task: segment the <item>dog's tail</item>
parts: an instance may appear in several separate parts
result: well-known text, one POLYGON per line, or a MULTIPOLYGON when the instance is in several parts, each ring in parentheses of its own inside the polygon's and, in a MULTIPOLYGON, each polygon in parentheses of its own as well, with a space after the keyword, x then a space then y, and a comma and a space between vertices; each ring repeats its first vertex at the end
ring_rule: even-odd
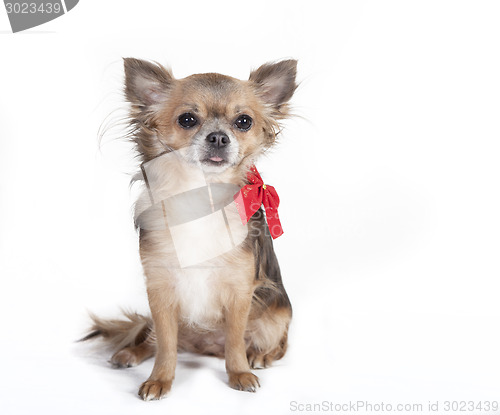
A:
POLYGON ((89 333, 77 341, 85 341, 96 338, 101 337, 108 346, 114 350, 119 350, 125 347, 131 346, 135 346, 143 342, 152 334, 153 324, 151 317, 127 311, 123 311, 124 318, 120 319, 104 319, 90 313, 90 317, 93 322, 89 333))

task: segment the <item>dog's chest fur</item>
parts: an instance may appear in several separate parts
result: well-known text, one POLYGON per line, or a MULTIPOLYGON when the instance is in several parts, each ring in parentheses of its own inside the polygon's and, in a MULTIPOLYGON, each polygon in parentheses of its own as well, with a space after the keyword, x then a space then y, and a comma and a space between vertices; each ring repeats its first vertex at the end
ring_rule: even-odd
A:
POLYGON ((196 268, 198 269, 181 270, 175 273, 175 292, 179 307, 180 316, 187 324, 210 328, 222 320, 222 299, 220 293, 226 289, 224 282, 219 274, 210 269, 196 268))
POLYGON ((254 265, 253 254, 240 248, 234 248, 230 253, 210 261, 205 262, 203 266, 174 270, 170 277, 175 291, 175 297, 179 307, 180 317, 186 324, 208 329, 213 329, 223 321, 223 309, 228 302, 233 300, 238 291, 243 291, 247 292, 253 290, 254 277, 254 265))

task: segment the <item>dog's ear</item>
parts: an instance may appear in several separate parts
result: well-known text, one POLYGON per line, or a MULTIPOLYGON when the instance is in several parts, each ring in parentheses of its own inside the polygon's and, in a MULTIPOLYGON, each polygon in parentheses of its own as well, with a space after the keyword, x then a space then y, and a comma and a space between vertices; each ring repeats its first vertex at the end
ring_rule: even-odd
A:
POLYGON ((258 93, 264 102, 278 109, 289 101, 297 87, 296 80, 297 64, 297 60, 285 60, 274 63, 267 63, 250 73, 249 81, 253 83, 256 88, 258 93))
POLYGON ((125 84, 125 94, 127 99, 131 104, 136 105, 144 109, 156 104, 160 103, 166 99, 175 79, 170 71, 159 64, 133 58, 124 58, 125 84))

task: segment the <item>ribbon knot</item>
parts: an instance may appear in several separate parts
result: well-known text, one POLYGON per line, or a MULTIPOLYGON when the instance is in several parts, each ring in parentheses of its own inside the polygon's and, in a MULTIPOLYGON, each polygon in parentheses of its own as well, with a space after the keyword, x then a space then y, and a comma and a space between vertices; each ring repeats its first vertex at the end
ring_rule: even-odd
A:
POLYGON ((246 224, 257 210, 263 205, 265 210, 266 219, 272 238, 275 239, 283 234, 283 232, 278 214, 279 198, 277 193, 274 187, 265 184, 255 166, 252 166, 247 174, 249 184, 244 186, 234 197, 238 211, 242 220, 243 224, 246 224))

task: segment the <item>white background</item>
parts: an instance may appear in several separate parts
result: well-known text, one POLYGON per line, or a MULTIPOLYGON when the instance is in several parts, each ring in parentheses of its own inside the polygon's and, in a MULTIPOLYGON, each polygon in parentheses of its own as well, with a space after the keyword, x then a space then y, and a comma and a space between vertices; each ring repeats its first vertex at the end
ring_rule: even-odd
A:
MULTIPOLYGON (((1 342, 0 411, 5 414, 112 414, 185 413, 294 414, 294 405, 320 402, 421 403, 440 401, 440 413, 446 400, 500 400, 500 283, 500 122, 500 4, 493 1, 252 1, 82 1, 68 15, 24 33, 11 34, 6 14, 0 9, 0 294, 1 342), (121 56, 153 59, 172 67, 177 77, 210 70, 246 79, 250 69, 270 60, 298 57, 300 86, 294 99, 296 117, 288 123, 279 146, 258 165, 265 180, 276 187, 281 197, 280 213, 285 233, 275 244, 294 309, 288 356, 272 368, 259 371, 262 387, 255 395, 229 389, 222 360, 181 354, 173 389, 166 400, 144 403, 135 394, 150 372, 152 360, 134 369, 112 370, 105 361, 110 356, 73 342, 86 331, 86 310, 115 317, 120 306, 146 311, 146 300, 131 213, 133 194, 127 186, 135 165, 129 145, 121 140, 115 128, 98 143, 97 130, 112 110, 123 110, 121 56)), ((124 111, 111 113, 112 122, 124 111)))

